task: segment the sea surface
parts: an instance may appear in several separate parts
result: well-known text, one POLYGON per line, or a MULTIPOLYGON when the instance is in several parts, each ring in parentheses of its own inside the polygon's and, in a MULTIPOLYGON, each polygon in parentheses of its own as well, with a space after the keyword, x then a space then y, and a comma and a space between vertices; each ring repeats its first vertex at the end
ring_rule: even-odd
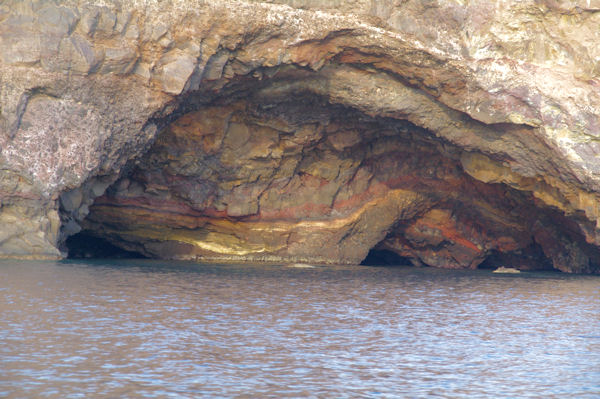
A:
POLYGON ((206 265, 139 260, 49 262, 0 262, 0 398, 497 398, 600 398, 600 277, 549 273, 493 274, 489 271, 450 271, 425 268, 348 266, 330 267, 291 267, 279 265, 206 265))

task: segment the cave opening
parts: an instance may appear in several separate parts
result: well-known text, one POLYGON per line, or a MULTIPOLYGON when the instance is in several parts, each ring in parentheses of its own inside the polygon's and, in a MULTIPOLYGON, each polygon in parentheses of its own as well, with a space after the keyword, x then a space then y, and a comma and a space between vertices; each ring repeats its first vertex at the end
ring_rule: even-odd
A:
POLYGON ((99 197, 88 204, 78 196, 96 188, 95 182, 89 190, 74 191, 60 197, 66 232, 72 217, 85 229, 65 240, 69 258, 173 258, 200 261, 295 261, 300 258, 322 263, 334 262, 378 266, 426 265, 431 267, 492 269, 503 265, 524 270, 551 270, 568 257, 565 243, 581 238, 574 233, 565 238, 565 223, 546 208, 539 206, 532 194, 488 178, 505 172, 499 159, 464 150, 416 123, 392 116, 372 115, 354 104, 335 103, 307 83, 304 88, 298 81, 312 82, 308 71, 289 68, 266 80, 240 78, 214 90, 198 90, 180 98, 178 106, 153 121, 160 132, 146 153, 131 161, 99 197), (541 242, 527 248, 534 228, 541 242), (79 208, 89 206, 90 214, 79 219, 79 208))
POLYGON ((138 252, 125 250, 113 244, 106 239, 93 234, 88 231, 82 231, 67 238, 65 245, 68 252, 68 259, 89 259, 93 258, 104 259, 143 259, 147 257, 138 252))
POLYGON ((389 250, 373 248, 369 252, 367 256, 360 264, 364 266, 412 266, 411 259, 401 256, 394 252, 389 250))
POLYGON ((519 250, 508 252, 501 252, 497 250, 492 250, 483 262, 478 265, 478 269, 496 269, 500 267, 505 267, 518 269, 524 271, 559 271, 554 268, 551 260, 546 257, 541 246, 534 242, 527 247, 519 250))

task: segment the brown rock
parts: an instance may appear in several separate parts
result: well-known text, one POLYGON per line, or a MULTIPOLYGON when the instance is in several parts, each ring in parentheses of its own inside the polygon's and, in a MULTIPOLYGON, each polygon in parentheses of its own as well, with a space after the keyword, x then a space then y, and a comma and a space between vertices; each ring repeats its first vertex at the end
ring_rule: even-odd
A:
POLYGON ((391 250, 417 264, 457 268, 494 267, 507 262, 520 269, 551 268, 571 272, 600 271, 600 164, 597 160, 600 110, 596 4, 588 2, 498 2, 391 1, 233 1, 104 2, 101 8, 79 0, 44 3, 9 0, 0 5, 0 218, 11 225, 0 232, 0 257, 57 257, 66 238, 82 227, 123 247, 155 257, 300 262, 360 262, 372 248, 391 250))

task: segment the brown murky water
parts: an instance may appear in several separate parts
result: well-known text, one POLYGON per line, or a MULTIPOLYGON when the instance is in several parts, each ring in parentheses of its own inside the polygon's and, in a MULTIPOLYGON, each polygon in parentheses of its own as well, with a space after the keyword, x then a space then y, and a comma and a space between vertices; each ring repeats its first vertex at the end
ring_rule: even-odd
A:
POLYGON ((300 397, 331 398, 335 397, 544 398, 600 398, 600 277, 547 274, 494 275, 487 271, 462 272, 427 269, 351 267, 297 268, 270 266, 208 266, 150 261, 88 262, 0 262, 0 398, 93 398, 300 397))

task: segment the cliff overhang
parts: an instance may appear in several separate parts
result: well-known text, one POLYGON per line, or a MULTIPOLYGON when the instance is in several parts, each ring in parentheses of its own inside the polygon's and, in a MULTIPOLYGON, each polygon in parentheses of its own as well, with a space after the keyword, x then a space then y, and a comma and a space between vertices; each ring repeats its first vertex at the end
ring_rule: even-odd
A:
POLYGON ((300 1, 302 9, 258 2, 232 1, 154 3, 150 1, 95 4, 83 2, 9 2, 0 6, 0 125, 1 257, 64 257, 69 251, 68 238, 82 232, 143 256, 174 259, 289 262, 360 263, 371 250, 393 254, 416 265, 456 268, 511 266, 522 270, 543 269, 591 273, 600 271, 598 144, 600 105, 596 46, 580 46, 598 20, 597 9, 585 3, 562 7, 550 2, 516 2, 499 9, 494 2, 472 5, 461 2, 355 2, 334 10, 300 1))

